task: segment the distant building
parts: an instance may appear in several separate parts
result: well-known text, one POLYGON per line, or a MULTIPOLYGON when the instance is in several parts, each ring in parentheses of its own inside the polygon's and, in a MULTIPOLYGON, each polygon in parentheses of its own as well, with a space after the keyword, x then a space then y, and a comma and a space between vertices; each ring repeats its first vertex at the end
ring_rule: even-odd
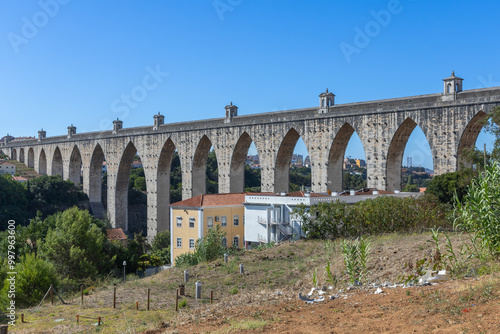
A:
POLYGON ((221 229, 226 234, 222 244, 226 247, 233 247, 242 248, 244 240, 244 208, 243 203, 245 199, 245 193, 231 193, 227 194, 213 194, 199 195, 170 205, 171 253, 172 264, 175 264, 175 258, 183 253, 194 252, 196 241, 206 235, 210 228, 220 224, 221 229))
POLYGON ((128 239, 124 232, 122 228, 109 228, 107 229, 106 230, 106 236, 108 240, 112 241, 117 240, 121 242, 124 246, 127 246, 128 242, 128 239))
POLYGON ((292 166, 294 166, 298 167, 303 166, 303 155, 296 154, 292 154, 291 163, 292 166))
POLYGON ((132 164, 132 168, 134 169, 138 168, 142 168, 143 166, 141 161, 140 160, 138 161, 133 161, 132 164))
POLYGON ((366 163, 365 160, 359 159, 354 160, 356 161, 356 165, 361 168, 364 167, 366 167, 366 163))
POLYGON ((16 182, 17 181, 21 183, 24 183, 28 181, 28 179, 21 176, 13 176, 13 178, 16 182))
POLYGON ((309 167, 311 166, 310 157, 308 156, 307 155, 304 161, 304 165, 305 167, 309 167))
POLYGON ((13 176, 15 175, 16 171, 16 165, 8 162, 2 161, 0 161, 0 175, 7 173, 13 176))

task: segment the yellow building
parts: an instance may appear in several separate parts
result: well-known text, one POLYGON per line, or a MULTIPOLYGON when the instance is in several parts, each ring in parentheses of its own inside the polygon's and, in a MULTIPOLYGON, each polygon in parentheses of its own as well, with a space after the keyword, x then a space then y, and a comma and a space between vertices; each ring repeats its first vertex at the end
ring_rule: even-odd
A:
POLYGON ((172 264, 175 264, 175 258, 181 254, 188 252, 194 252, 196 241, 206 235, 208 229, 220 224, 222 230, 226 233, 223 243, 227 247, 231 247, 236 244, 238 248, 244 247, 244 208, 243 204, 245 197, 245 193, 232 193, 230 194, 213 194, 201 195, 185 200, 171 204, 170 211, 171 253, 172 264))

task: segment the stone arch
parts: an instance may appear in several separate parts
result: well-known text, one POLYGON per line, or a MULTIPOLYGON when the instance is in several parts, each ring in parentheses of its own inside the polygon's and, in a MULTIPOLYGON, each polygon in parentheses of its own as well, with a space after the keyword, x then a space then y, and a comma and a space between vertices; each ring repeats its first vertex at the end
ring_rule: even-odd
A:
POLYGON ((24 148, 21 148, 19 154, 19 161, 22 163, 26 162, 25 161, 25 155, 24 148))
POLYGON ((118 166, 118 170, 116 178, 116 184, 114 197, 115 203, 114 209, 115 225, 116 228, 121 227, 124 231, 128 231, 128 191, 131 167, 134 157, 138 151, 132 142, 129 142, 123 153, 118 166))
POLYGON ((293 128, 291 128, 284 137, 280 145, 276 158, 274 176, 274 192, 289 192, 289 180, 290 166, 292 155, 298 140, 301 137, 297 130, 293 128))
POLYGON ((400 125, 396 131, 390 143, 387 156, 386 171, 387 191, 401 190, 402 163, 405 150, 409 138, 418 125, 412 118, 406 118, 400 125))
POLYGON ((350 124, 346 122, 342 126, 338 131, 333 141, 329 154, 327 172, 327 189, 334 191, 343 191, 343 163, 346 150, 348 144, 355 130, 350 124))
POLYGON ((40 152, 38 164, 38 173, 41 175, 46 175, 47 173, 47 161, 45 152, 43 148, 42 148, 40 152))
POLYGON ((212 143, 209 138, 205 135, 203 135, 196 149, 195 153, 193 157, 192 170, 192 197, 202 194, 206 194, 206 170, 208 155, 212 146, 212 143))
POLYGON ((463 132, 460 138, 458 147, 457 152, 457 169, 459 169, 461 165, 468 167, 471 167, 471 163, 466 161, 463 155, 464 153, 464 149, 470 149, 474 148, 478 137, 483 127, 484 121, 488 116, 484 111, 479 111, 469 122, 463 132))
POLYGON ((169 229, 170 217, 170 185, 172 161, 175 153, 176 147, 171 138, 169 138, 164 144, 160 153, 157 172, 157 197, 156 195, 157 220, 158 224, 157 229, 158 232, 169 229))
POLYGON ((249 149, 251 145, 253 140, 247 132, 243 132, 239 138, 234 148, 231 159, 230 172, 230 192, 233 193, 243 192, 245 187, 245 162, 247 155, 249 149))
POLYGON ((96 203, 102 203, 102 183, 103 163, 105 160, 105 156, 101 146, 98 143, 94 148, 91 158, 90 162, 89 177, 89 202, 96 203))
POLYGON ((11 159, 13 160, 17 160, 18 156, 17 158, 17 151, 14 147, 11 152, 12 152, 11 155, 11 159))
POLYGON ((34 168, 34 152, 33 148, 29 148, 27 156, 27 166, 30 168, 34 168))
POLYGON ((82 161, 81 154, 79 148, 75 145, 73 149, 70 157, 68 175, 68 179, 74 183, 75 185, 81 183, 81 173, 82 161))
POLYGON ((61 152, 58 146, 56 149, 55 148, 52 160, 52 175, 61 175, 62 178, 63 174, 63 161, 61 152))

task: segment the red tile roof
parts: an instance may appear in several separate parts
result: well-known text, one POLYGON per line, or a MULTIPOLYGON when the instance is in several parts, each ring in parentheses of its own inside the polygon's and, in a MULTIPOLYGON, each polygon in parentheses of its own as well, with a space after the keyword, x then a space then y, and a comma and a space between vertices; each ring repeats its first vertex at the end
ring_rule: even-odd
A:
POLYGON ((208 194, 200 195, 181 201, 171 204, 171 206, 194 207, 204 207, 219 206, 240 205, 244 202, 245 198, 245 193, 230 193, 228 194, 208 194))
POLYGON ((108 240, 127 240, 127 237, 123 231, 122 228, 108 228, 110 229, 106 229, 106 235, 108 240))

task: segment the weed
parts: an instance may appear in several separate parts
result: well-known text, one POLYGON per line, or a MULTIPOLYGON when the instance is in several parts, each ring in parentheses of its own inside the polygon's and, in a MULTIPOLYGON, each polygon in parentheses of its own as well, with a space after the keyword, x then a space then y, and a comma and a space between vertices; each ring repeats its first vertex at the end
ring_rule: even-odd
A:
POLYGON ((230 294, 233 295, 237 294, 239 291, 237 287, 233 287, 230 291, 230 294))
POLYGON ((327 260, 327 265, 325 266, 325 270, 327 278, 326 281, 331 284, 335 287, 337 286, 338 282, 337 276, 334 274, 332 274, 330 262, 331 261, 327 260))
POLYGON ((351 242, 345 240, 341 242, 342 255, 343 253, 345 268, 346 272, 350 279, 350 283, 354 283, 354 281, 359 280, 364 280, 368 273, 366 268, 370 249, 370 241, 361 237, 351 242))
POLYGON ((317 274, 317 268, 315 268, 313 273, 313 277, 312 279, 314 288, 315 287, 319 286, 318 285, 317 274))
POLYGON ((183 308, 187 306, 187 301, 186 299, 182 299, 179 303, 178 306, 181 308, 183 308))

